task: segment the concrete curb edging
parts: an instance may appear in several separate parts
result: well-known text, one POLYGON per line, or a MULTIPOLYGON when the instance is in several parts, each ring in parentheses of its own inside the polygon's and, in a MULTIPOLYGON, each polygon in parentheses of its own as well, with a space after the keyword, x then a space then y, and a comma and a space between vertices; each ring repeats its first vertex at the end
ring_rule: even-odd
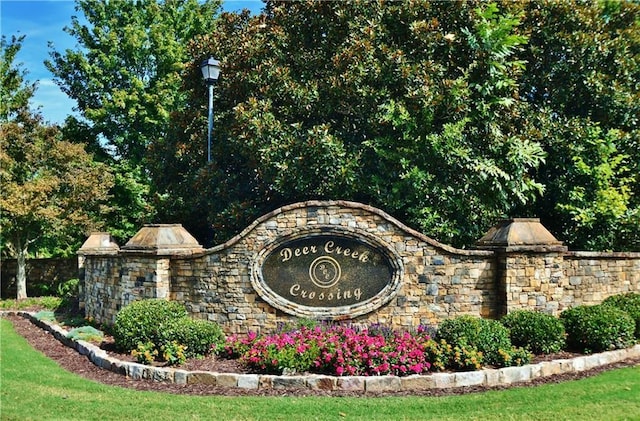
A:
POLYGON ((563 359, 526 365, 519 367, 509 367, 468 372, 436 373, 425 375, 413 375, 405 377, 389 376, 354 376, 340 377, 324 375, 297 375, 289 376, 223 373, 200 371, 193 371, 164 367, 154 367, 132 362, 125 362, 110 356, 96 345, 80 340, 74 340, 67 337, 68 332, 58 325, 36 319, 32 313, 21 311, 4 311, 1 315, 18 315, 26 318, 39 327, 49 332, 58 340, 67 346, 76 349, 81 355, 85 355, 95 365, 118 374, 125 375, 135 380, 146 379, 161 382, 181 384, 197 384, 253 390, 264 389, 301 389, 335 391, 392 392, 478 386, 497 386, 529 381, 538 378, 564 373, 579 372, 631 358, 640 358, 640 343, 630 348, 577 357, 572 359, 563 359))

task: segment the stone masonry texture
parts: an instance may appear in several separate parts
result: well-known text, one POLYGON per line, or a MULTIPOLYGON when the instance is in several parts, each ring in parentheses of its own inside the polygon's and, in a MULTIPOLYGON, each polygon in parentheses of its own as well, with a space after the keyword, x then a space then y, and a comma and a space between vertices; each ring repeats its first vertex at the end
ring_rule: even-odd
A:
POLYGON ((202 249, 180 225, 161 225, 145 226, 145 238, 152 238, 151 244, 131 242, 119 249, 107 238, 90 238, 78 252, 85 313, 100 322, 112 323, 120 309, 133 301, 148 298, 175 300, 184 304, 193 317, 214 321, 220 324, 227 334, 272 331, 280 324, 297 319, 297 306, 288 302, 274 308, 256 289, 256 263, 261 252, 283 238, 300 237, 329 230, 358 238, 374 238, 394 260, 393 266, 401 277, 398 286, 381 300, 375 300, 357 317, 342 319, 364 324, 380 323, 395 329, 412 329, 420 325, 437 325, 441 320, 465 314, 494 319, 516 309, 532 309, 555 315, 572 306, 598 303, 611 295, 628 292, 640 292, 640 253, 601 253, 568 251, 535 220, 529 219, 507 221, 479 244, 477 250, 460 250, 440 243, 404 225, 382 211, 359 203, 340 201, 310 201, 282 207, 262 217, 226 243, 209 249, 202 249), (176 239, 187 239, 180 244, 170 244, 176 239), (92 244, 109 244, 108 250, 92 244), (158 241, 168 237, 170 242, 158 241))

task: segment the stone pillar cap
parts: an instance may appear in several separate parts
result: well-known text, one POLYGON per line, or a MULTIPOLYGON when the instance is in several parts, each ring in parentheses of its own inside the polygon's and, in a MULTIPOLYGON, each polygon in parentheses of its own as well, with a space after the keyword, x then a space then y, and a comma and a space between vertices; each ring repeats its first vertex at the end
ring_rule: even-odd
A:
POLYGON ((120 249, 118 245, 108 232, 92 232, 90 235, 78 251, 78 254, 116 254, 120 249))
POLYGON ((541 252, 554 251, 566 251, 567 249, 562 242, 556 239, 540 222, 539 218, 513 218, 502 221, 488 231, 477 243, 479 248, 490 249, 501 249, 507 251, 537 251, 541 252))
POLYGON ((122 248, 122 252, 136 252, 166 255, 175 254, 191 254, 195 251, 199 251, 203 248, 192 235, 183 228, 181 224, 148 224, 143 226, 122 248))

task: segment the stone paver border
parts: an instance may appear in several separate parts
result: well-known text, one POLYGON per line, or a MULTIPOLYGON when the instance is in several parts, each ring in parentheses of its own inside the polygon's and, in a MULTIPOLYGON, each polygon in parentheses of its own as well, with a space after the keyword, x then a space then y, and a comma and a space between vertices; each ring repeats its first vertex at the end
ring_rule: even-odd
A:
POLYGON ((74 340, 67 337, 68 332, 58 325, 36 319, 32 313, 21 311, 6 311, 1 314, 11 314, 28 318, 34 324, 48 331, 58 340, 67 346, 75 349, 82 355, 86 355, 94 365, 137 380, 143 379, 180 384, 198 384, 245 389, 296 389, 383 392, 392 392, 476 386, 497 386, 529 381, 534 379, 563 373, 578 372, 640 356, 640 344, 630 348, 577 357, 572 359, 562 359, 516 367, 509 367, 468 372, 438 373, 426 375, 413 375, 405 377, 389 376, 354 376, 340 377, 324 375, 294 375, 288 376, 249 374, 220 373, 201 371, 192 371, 163 367, 154 367, 131 362, 125 362, 110 356, 96 345, 82 340, 74 340))

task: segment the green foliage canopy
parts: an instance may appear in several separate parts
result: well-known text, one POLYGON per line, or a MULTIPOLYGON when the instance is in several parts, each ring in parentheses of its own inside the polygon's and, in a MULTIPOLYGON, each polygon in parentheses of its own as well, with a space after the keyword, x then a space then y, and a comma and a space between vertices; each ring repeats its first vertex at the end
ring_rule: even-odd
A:
POLYGON ((28 104, 36 86, 28 84, 23 77, 27 75, 13 61, 22 44, 22 38, 14 38, 10 44, 2 42, 2 58, 0 78, 2 83, 3 114, 0 123, 0 183, 2 187, 0 198, 0 216, 2 255, 17 258, 17 299, 26 298, 26 258, 41 247, 56 242, 61 249, 70 244, 78 247, 77 241, 87 236, 89 230, 98 228, 106 208, 105 204, 112 181, 112 175, 107 167, 94 161, 91 155, 86 152, 83 145, 64 140, 58 127, 44 124, 40 115, 31 111, 28 104))
POLYGON ((180 89, 182 69, 186 61, 185 46, 190 39, 211 29, 212 18, 220 1, 199 2, 195 0, 161 1, 151 0, 127 1, 78 0, 76 9, 85 16, 88 24, 82 24, 77 16, 73 16, 71 26, 64 29, 78 41, 78 50, 67 50, 63 53, 53 50, 46 67, 56 76, 57 82, 65 93, 77 101, 80 115, 89 121, 94 134, 102 135, 115 156, 125 158, 135 165, 143 163, 149 144, 166 136, 170 114, 181 109, 184 103, 184 92, 180 89))
POLYGON ((25 81, 26 74, 26 70, 22 69, 21 65, 15 63, 16 56, 22 47, 22 43, 25 37, 24 35, 19 37, 13 36, 9 42, 6 36, 2 35, 0 42, 0 122, 6 122, 15 118, 22 112, 28 108, 28 102, 35 92, 36 87, 35 83, 30 84, 25 81))
POLYGON ((26 284, 24 266, 27 256, 41 245, 54 239, 57 244, 71 244, 87 236, 89 231, 99 228, 112 180, 112 176, 107 167, 93 161, 91 156, 85 152, 83 145, 62 140, 57 126, 44 126, 39 115, 28 118, 25 114, 19 121, 2 123, 2 141, 0 149, 0 179, 3 191, 0 200, 3 250, 18 258, 18 298, 26 298, 26 284))
POLYGON ((527 203, 543 190, 529 175, 545 158, 532 120, 525 119, 529 104, 518 96, 518 78, 524 70, 524 62, 517 57, 527 38, 517 32, 521 15, 499 9, 495 4, 434 2, 301 2, 291 3, 269 2, 263 16, 223 15, 213 35, 196 40, 191 47, 194 58, 212 54, 223 59, 223 76, 216 90, 218 145, 211 185, 224 184, 229 173, 242 174, 248 195, 235 190, 214 192, 226 208, 212 207, 219 216, 234 207, 258 213, 268 206, 309 198, 346 198, 364 201, 383 208, 443 241, 468 245, 516 203, 527 203))
MULTIPOLYGON (((214 157, 206 182, 198 177, 209 199, 206 209, 217 230, 213 238, 224 239, 237 232, 254 217, 284 203, 312 198, 341 198, 357 200, 378 206, 439 240, 461 246, 472 244, 498 219, 508 216, 536 216, 572 248, 639 250, 638 156, 639 28, 640 6, 632 2, 584 2, 564 0, 549 2, 362 2, 268 2, 263 15, 223 14, 212 34, 195 39, 190 48, 194 64, 185 88, 193 90, 191 104, 203 104, 203 87, 194 65, 209 54, 222 60, 222 76, 215 91, 216 115, 214 157)), ((184 133, 203 133, 203 112, 180 116, 184 133)))
POLYGON ((116 177, 113 193, 113 211, 108 217, 107 224, 110 231, 121 241, 130 238, 144 222, 158 221, 157 209, 163 209, 166 197, 154 186, 171 177, 158 151, 166 149, 163 145, 172 129, 171 116, 185 108, 186 92, 181 88, 185 63, 189 62, 186 45, 192 39, 211 30, 214 16, 220 4, 219 0, 186 0, 166 1, 148 0, 128 1, 78 0, 76 10, 84 16, 86 23, 75 16, 65 31, 77 40, 78 48, 59 52, 51 45, 51 59, 44 64, 54 74, 56 82, 69 97, 77 101, 80 119, 71 118, 66 121, 65 135, 87 144, 100 158, 114 169, 116 177))
POLYGON ((78 0, 78 7, 90 24, 82 26, 76 18, 67 31, 77 38, 82 49, 53 54, 48 66, 71 97, 77 100, 84 121, 67 125, 91 147, 118 161, 121 175, 110 226, 117 227, 122 237, 145 219, 157 222, 181 222, 207 246, 230 238, 258 216, 286 203, 309 199, 350 199, 376 205, 438 240, 458 246, 472 245, 496 220, 509 216, 538 216, 551 231, 572 248, 640 250, 639 148, 640 6, 632 1, 585 2, 576 0, 538 1, 374 2, 268 1, 262 14, 252 17, 248 12, 216 14, 218 2, 141 0, 137 2, 78 0), (206 165, 206 89, 197 67, 209 55, 222 60, 222 76, 214 90, 215 124, 212 162, 206 165))
POLYGON ((522 90, 537 112, 546 116, 539 129, 544 133, 542 140, 548 158, 535 175, 546 186, 546 193, 528 208, 528 213, 540 216, 545 226, 575 249, 614 250, 640 250, 640 6, 637 2, 625 1, 584 2, 565 0, 563 1, 528 2, 523 25, 531 36, 524 57, 528 64, 522 82, 522 90))

